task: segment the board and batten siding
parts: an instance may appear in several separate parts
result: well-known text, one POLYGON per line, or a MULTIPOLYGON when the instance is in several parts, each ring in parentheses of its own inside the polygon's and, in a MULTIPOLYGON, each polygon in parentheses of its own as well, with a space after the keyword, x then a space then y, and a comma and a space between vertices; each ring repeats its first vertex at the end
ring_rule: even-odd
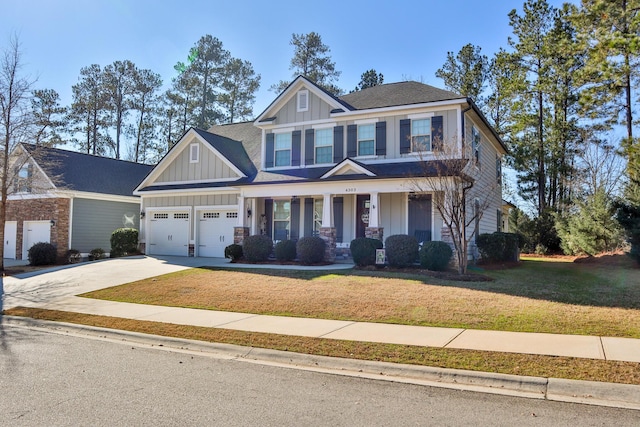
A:
POLYGON ((291 123, 298 123, 315 120, 328 119, 330 115, 331 107, 311 91, 308 91, 309 101, 309 107, 307 111, 301 112, 297 112, 297 93, 281 108, 277 111, 275 115, 277 118, 276 124, 281 125, 291 123))
POLYGON ((155 181, 156 184, 167 182, 182 182, 196 180, 211 180, 231 178, 236 178, 239 176, 213 152, 207 147, 194 139, 191 143, 185 145, 185 147, 171 164, 167 168, 155 181), (199 161, 195 163, 191 163, 190 158, 190 148, 191 144, 199 144, 199 161))
POLYGON ((139 229, 139 213, 140 207, 139 203, 118 202, 78 198, 74 198, 73 202, 71 243, 70 247, 84 253, 88 253, 93 249, 100 248, 109 253, 111 247, 110 238, 114 230, 125 227, 139 229))

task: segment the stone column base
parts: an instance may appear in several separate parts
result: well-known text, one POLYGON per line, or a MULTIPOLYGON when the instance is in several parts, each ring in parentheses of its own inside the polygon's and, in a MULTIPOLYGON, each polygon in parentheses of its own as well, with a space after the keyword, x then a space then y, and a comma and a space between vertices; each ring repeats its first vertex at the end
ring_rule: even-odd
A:
POLYGON ((384 242, 383 237, 383 227, 366 227, 365 230, 365 237, 367 238, 371 238, 381 240, 379 241, 384 242))
POLYGON ((235 227, 234 228, 234 244, 238 244, 240 245, 243 243, 244 239, 250 235, 250 231, 249 227, 245 227, 237 226, 235 227))
POLYGON ((335 227, 321 227, 319 230, 319 236, 326 242, 324 261, 334 263, 336 255, 336 238, 337 232, 335 227))

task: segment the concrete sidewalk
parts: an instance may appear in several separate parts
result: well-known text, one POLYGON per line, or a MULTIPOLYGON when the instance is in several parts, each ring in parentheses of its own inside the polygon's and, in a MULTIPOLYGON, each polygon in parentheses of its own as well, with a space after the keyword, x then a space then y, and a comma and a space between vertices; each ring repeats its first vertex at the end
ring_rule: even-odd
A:
MULTIPOLYGON (((5 299, 0 299, 0 309, 22 306, 169 323, 319 338, 423 346, 623 361, 640 363, 640 339, 492 331, 414 326, 318 319, 284 317, 124 303, 82 298, 76 295, 137 280, 200 266, 250 267, 221 259, 170 257, 156 258, 142 256, 106 260, 51 269, 4 278, 5 299)), ((351 376, 534 398, 636 409, 640 409, 640 386, 509 375, 324 357, 185 340, 50 322, 9 317, 5 319, 8 325, 46 328, 59 333, 86 334, 123 342, 145 343, 151 347, 160 345, 173 351, 196 351, 200 354, 217 354, 238 359, 351 376)), ((316 268, 322 270, 352 268, 348 263, 316 268)), ((278 268, 300 268, 295 266, 278 266, 278 268)), ((268 265, 252 268, 274 268, 268 265)))
MULTIPOLYGON (((478 350, 623 361, 640 363, 640 339, 534 333, 526 333, 399 325, 258 315, 252 314, 132 304, 89 299, 75 296, 82 293, 194 267, 211 266, 262 268, 274 268, 270 265, 230 264, 228 260, 211 258, 153 257, 135 257, 112 259, 57 268, 5 278, 4 309, 19 306, 34 307, 151 321, 298 336, 447 348, 478 350)), ((326 270, 351 268, 350 263, 318 267, 277 266, 282 269, 311 268, 326 270)))

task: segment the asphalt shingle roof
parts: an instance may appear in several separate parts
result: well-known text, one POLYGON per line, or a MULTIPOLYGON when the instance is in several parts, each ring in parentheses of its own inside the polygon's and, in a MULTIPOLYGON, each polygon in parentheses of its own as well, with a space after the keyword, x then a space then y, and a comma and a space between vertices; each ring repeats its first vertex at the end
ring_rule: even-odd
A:
POLYGON ((24 147, 53 182, 58 189, 65 189, 77 191, 127 196, 132 196, 135 188, 151 170, 153 166, 59 149, 37 146, 30 144, 23 144, 24 147))
POLYGON ((365 109, 380 108, 433 102, 465 98, 461 95, 418 82, 410 81, 380 85, 347 94, 340 97, 341 100, 358 110, 365 109))

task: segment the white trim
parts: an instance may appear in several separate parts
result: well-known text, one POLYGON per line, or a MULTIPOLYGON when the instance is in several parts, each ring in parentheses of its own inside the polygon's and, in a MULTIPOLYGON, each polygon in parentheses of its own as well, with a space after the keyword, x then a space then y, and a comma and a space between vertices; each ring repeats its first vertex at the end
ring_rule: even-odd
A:
POLYGON ((74 198, 70 198, 69 203, 69 209, 68 230, 68 248, 71 249, 72 240, 73 220, 73 216, 74 198))
POLYGON ((290 127, 277 128, 272 130, 273 135, 274 134, 278 134, 291 133, 295 131, 296 130, 295 127, 288 126, 290 127))
POLYGON ((428 113, 411 114, 407 116, 409 118, 407 119, 416 120, 430 118, 434 117, 435 113, 433 112, 426 112, 428 113))
POLYGON ((466 103, 466 98, 460 98, 456 99, 426 103, 405 105, 389 107, 368 109, 364 110, 348 111, 332 113, 330 115, 331 118, 344 118, 354 116, 359 116, 374 115, 379 117, 387 114, 385 113, 399 113, 404 111, 413 110, 431 109, 435 111, 438 111, 442 109, 441 107, 458 105, 461 104, 466 103))
POLYGON ((173 195, 178 194, 182 196, 202 195, 204 193, 209 193, 213 195, 228 194, 239 194, 241 189, 234 187, 221 187, 219 188, 206 188, 183 190, 185 189, 157 190, 150 190, 140 193, 140 198, 153 197, 165 197, 169 195, 173 195))
POLYGON ((340 171, 344 168, 350 169, 355 171, 366 175, 371 177, 376 176, 374 173, 363 167, 359 165, 350 159, 345 159, 334 167, 321 176, 320 179, 325 179, 332 176, 336 175, 336 173, 340 171))
POLYGON ((315 130, 321 129, 332 128, 336 126, 337 126, 337 122, 333 121, 334 122, 323 123, 313 124, 312 123, 311 128, 315 130))
POLYGON ((354 124, 356 125, 360 125, 373 124, 379 122, 379 119, 377 118, 373 118, 375 119, 364 119, 354 120, 354 124))
POLYGON ((64 191, 60 190, 57 194, 64 197, 75 198, 82 198, 96 200, 109 201, 131 203, 140 204, 140 198, 133 195, 131 196, 113 195, 101 193, 81 192, 75 191, 64 191))
POLYGON ((197 211, 208 210, 233 210, 237 211, 239 207, 239 205, 235 204, 237 205, 212 205, 194 206, 194 209, 197 213, 197 211))
POLYGON ((147 187, 152 187, 168 185, 172 185, 195 184, 200 184, 222 182, 234 182, 240 179, 239 177, 232 177, 228 178, 224 178, 201 180, 196 180, 174 181, 169 181, 155 182, 147 187))

